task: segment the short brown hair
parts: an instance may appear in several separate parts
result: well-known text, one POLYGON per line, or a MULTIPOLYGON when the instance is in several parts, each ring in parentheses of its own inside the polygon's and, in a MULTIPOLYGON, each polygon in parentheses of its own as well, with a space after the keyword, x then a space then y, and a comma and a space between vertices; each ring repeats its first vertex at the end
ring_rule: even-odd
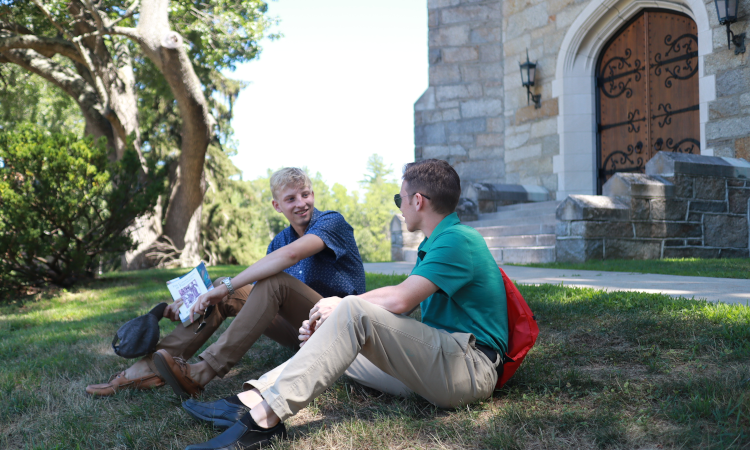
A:
POLYGON ((427 159, 421 161, 405 164, 402 179, 407 183, 411 194, 418 192, 429 197, 433 210, 440 214, 450 214, 454 212, 459 200, 461 192, 460 179, 456 171, 447 161, 435 159, 427 159))
POLYGON ((311 188, 312 186, 311 180, 303 170, 295 167, 286 167, 288 168, 283 168, 273 173, 270 179, 270 185, 272 192, 273 198, 277 200, 277 195, 282 190, 289 186, 292 186, 298 188, 311 188))

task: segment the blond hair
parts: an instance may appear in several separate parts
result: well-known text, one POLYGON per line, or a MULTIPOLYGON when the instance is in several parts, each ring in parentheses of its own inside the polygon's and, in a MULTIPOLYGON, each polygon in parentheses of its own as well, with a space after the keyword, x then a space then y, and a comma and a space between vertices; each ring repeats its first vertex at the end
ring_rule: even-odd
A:
POLYGON ((311 188, 312 184, 310 179, 306 173, 301 169, 294 167, 286 167, 288 168, 283 168, 273 173, 270 179, 270 185, 274 199, 277 199, 277 195, 280 191, 289 186, 300 188, 311 188))

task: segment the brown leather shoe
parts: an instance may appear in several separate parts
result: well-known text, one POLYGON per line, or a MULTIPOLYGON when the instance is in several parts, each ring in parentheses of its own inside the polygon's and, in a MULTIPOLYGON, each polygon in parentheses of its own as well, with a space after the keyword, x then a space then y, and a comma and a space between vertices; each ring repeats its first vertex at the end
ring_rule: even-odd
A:
POLYGON ((86 391, 89 395, 96 396, 111 396, 121 390, 129 389, 140 390, 148 390, 162 386, 166 383, 159 375, 153 374, 131 380, 125 377, 125 372, 113 375, 108 383, 90 385, 86 387, 86 391))
POLYGON ((204 389, 201 385, 193 380, 190 376, 190 367, 184 359, 177 357, 172 357, 166 350, 162 349, 153 354, 153 362, 162 377, 172 388, 175 393, 184 400, 193 397, 197 397, 204 389))

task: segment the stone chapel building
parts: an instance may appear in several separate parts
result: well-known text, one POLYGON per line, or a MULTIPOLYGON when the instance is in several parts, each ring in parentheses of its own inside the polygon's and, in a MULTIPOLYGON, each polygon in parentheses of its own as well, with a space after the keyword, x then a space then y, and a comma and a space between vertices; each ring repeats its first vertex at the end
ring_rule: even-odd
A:
MULTIPOLYGON (((729 47, 726 26, 719 24, 715 0, 428 0, 429 26, 429 87, 414 105, 415 159, 438 158, 449 160, 461 177, 464 195, 480 208, 466 217, 477 227, 501 227, 520 214, 518 205, 505 211, 511 203, 547 200, 546 223, 556 229, 538 233, 525 247, 547 248, 544 257, 517 256, 496 246, 498 261, 518 261, 620 257, 653 258, 672 256, 748 256, 748 210, 750 161, 750 50, 738 54, 734 43, 729 47), (529 98, 518 66, 528 58, 537 64, 535 82, 529 93, 541 96, 538 107, 529 98), (736 241, 713 241, 706 220, 716 226, 716 214, 727 215, 719 227, 740 228, 736 241), (611 223, 598 225, 611 234, 599 236, 591 219, 596 216, 602 221, 629 222, 613 233, 611 223), (628 214, 584 213, 587 210, 626 208, 628 214), (660 152, 669 152, 660 163, 654 160, 660 152)), ((738 21, 730 26, 734 35, 750 34, 750 0, 739 0, 738 21)), ((533 236, 516 229, 520 234, 495 236, 533 236)), ((399 225, 394 222, 391 229, 398 234, 399 225)), ((395 249, 394 259, 404 258, 395 249)))

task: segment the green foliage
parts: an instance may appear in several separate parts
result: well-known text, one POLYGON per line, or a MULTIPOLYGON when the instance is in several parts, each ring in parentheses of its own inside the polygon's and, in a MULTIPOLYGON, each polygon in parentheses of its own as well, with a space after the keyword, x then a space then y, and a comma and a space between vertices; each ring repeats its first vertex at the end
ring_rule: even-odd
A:
POLYGON ((92 138, 81 139, 73 133, 48 134, 39 127, 24 125, 0 135, 0 158, 4 164, 0 172, 0 283, 6 290, 51 283, 61 286, 70 286, 81 278, 94 276, 100 264, 131 248, 134 244, 125 232, 138 216, 152 209, 164 189, 163 172, 151 167, 148 176, 140 173, 140 163, 135 152, 130 149, 120 161, 110 162, 107 157, 108 150, 104 141, 94 142, 92 138))
POLYGON ((16 66, 9 64, 0 64, 0 130, 10 130, 23 123, 27 122, 36 124, 53 133, 64 131, 72 132, 82 136, 85 123, 78 107, 74 100, 58 88, 48 83, 36 75, 31 74, 16 66))

